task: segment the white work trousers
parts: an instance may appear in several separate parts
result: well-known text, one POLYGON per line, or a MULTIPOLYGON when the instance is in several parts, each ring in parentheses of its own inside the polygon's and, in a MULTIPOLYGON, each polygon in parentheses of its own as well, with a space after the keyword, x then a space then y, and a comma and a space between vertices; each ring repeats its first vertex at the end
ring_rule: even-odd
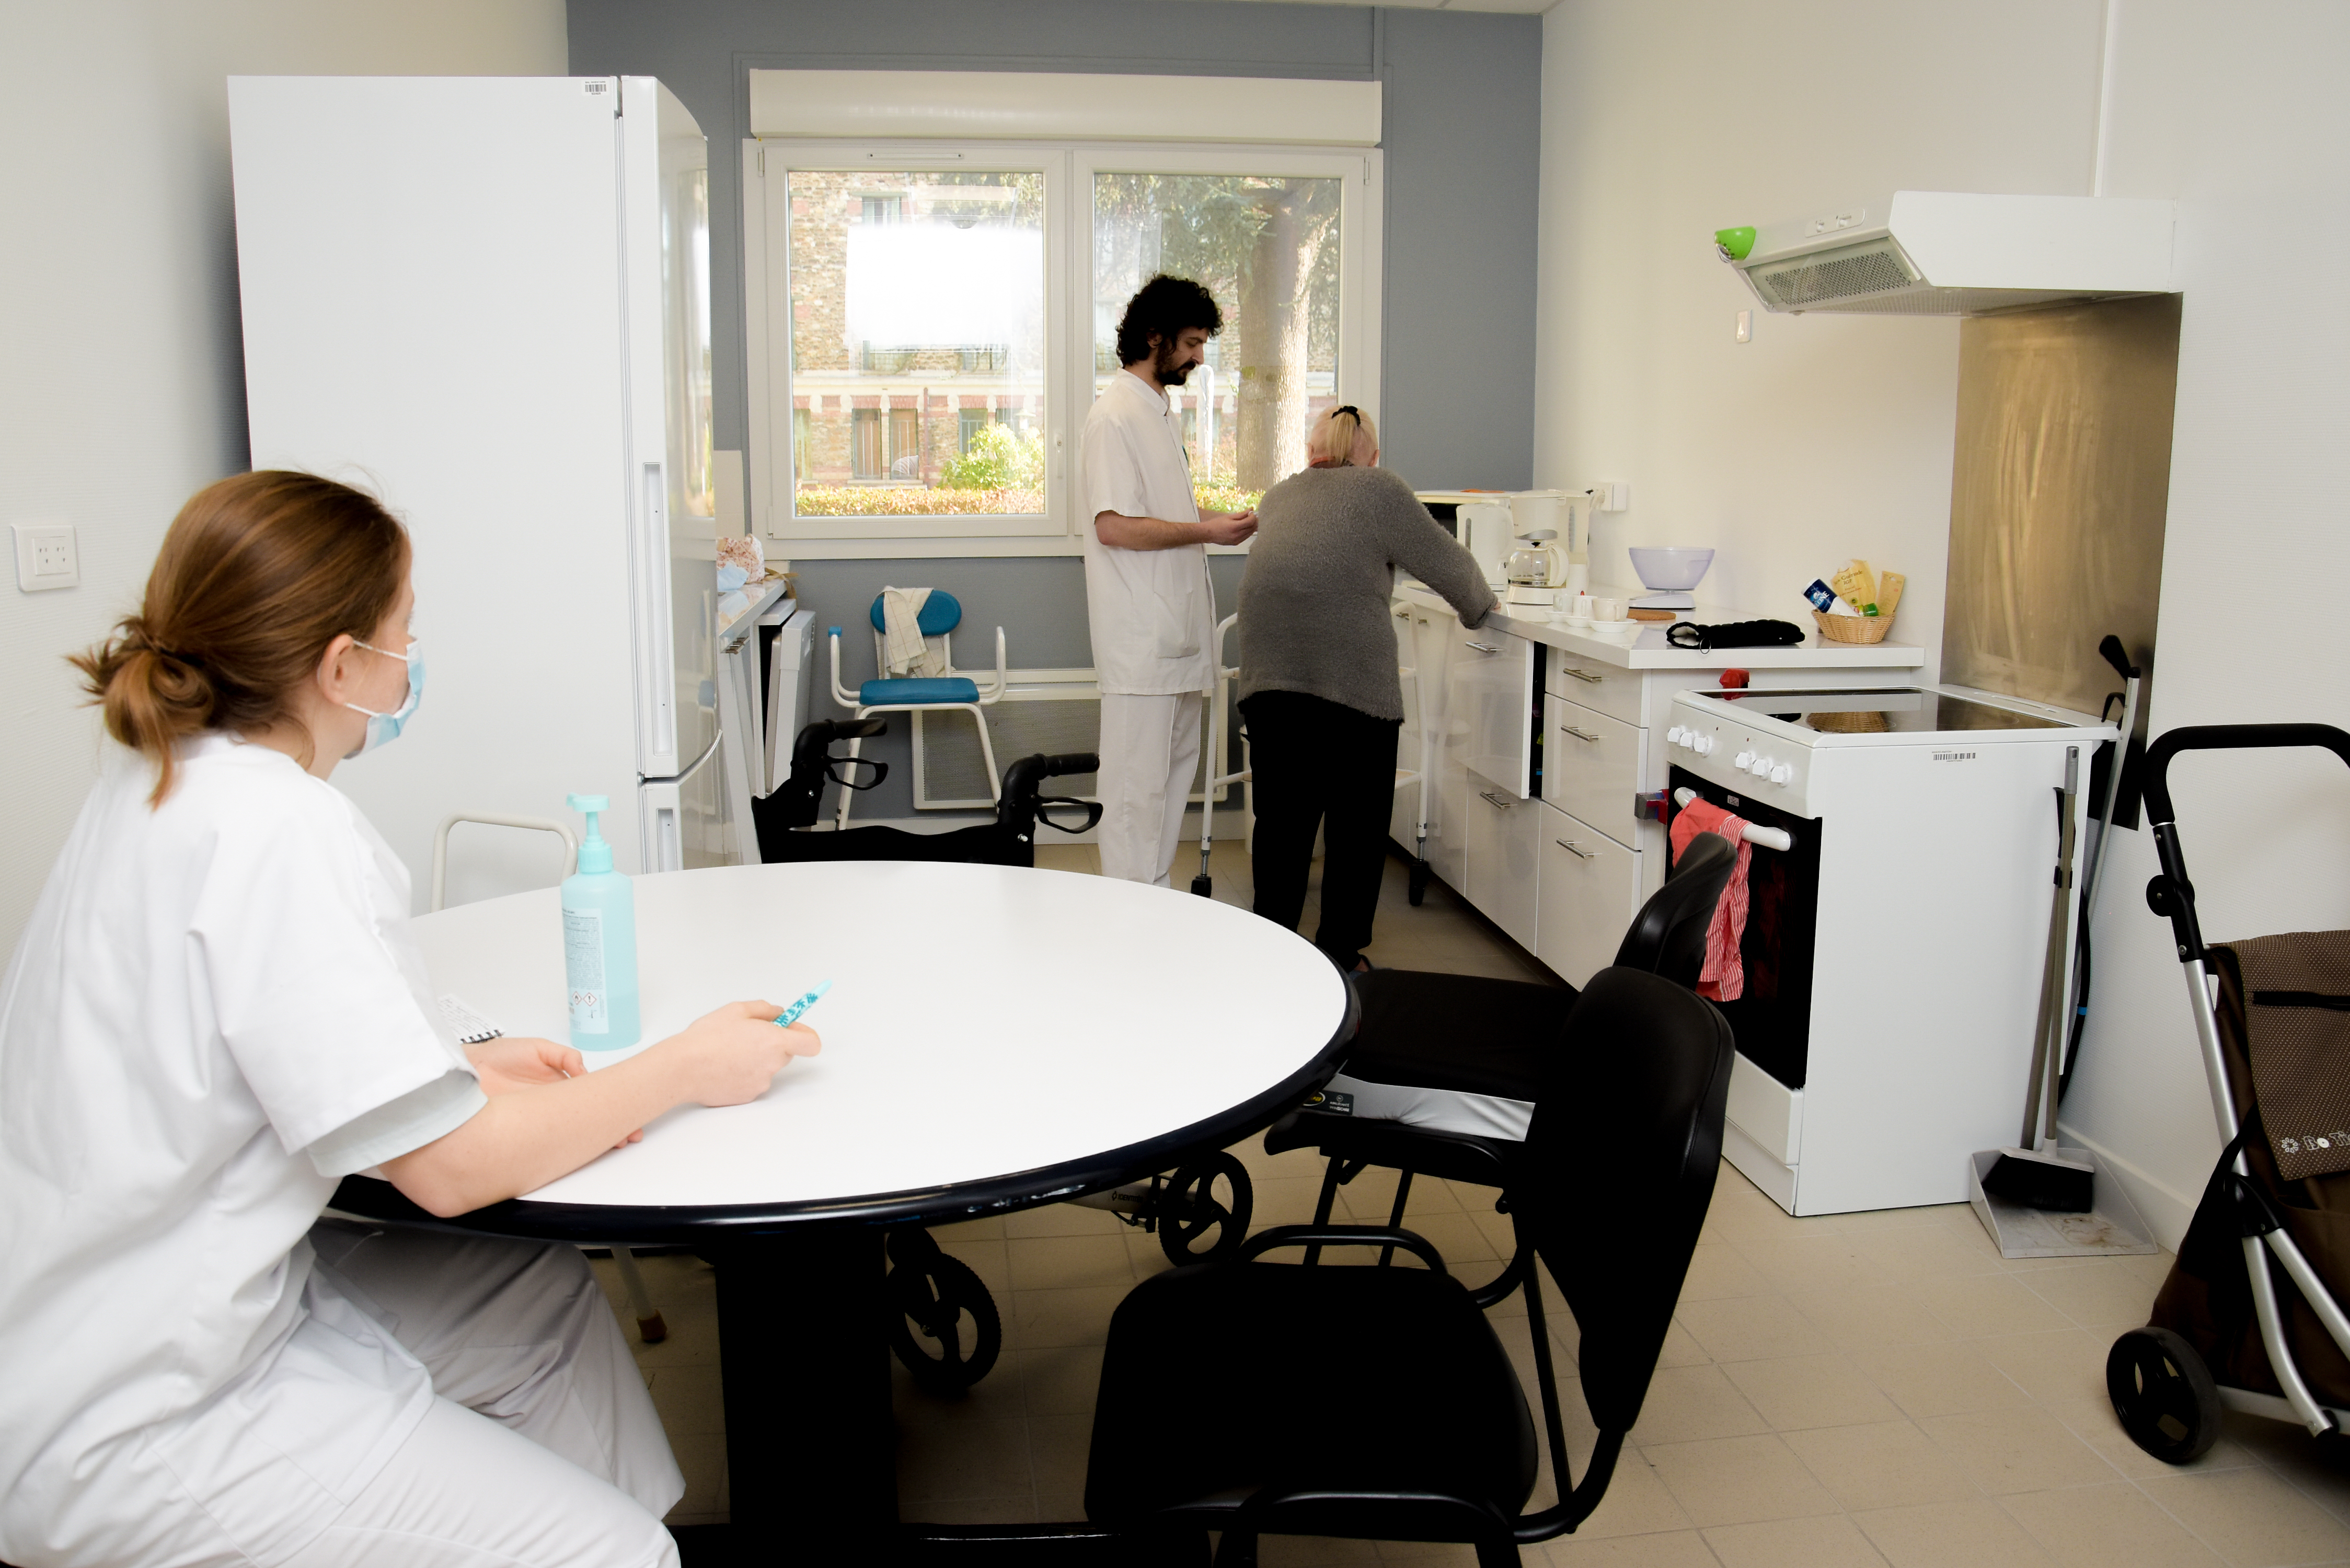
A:
POLYGON ((1199 766, 1203 704, 1201 692, 1164 695, 1104 694, 1100 700, 1098 796, 1104 810, 1097 832, 1102 875, 1168 887, 1189 794, 1199 766))
POLYGON ((419 1230, 384 1229, 323 1220, 310 1238, 322 1262, 367 1298, 353 1303, 375 1316, 430 1370, 438 1398, 412 1435, 322 1536, 287 1561, 286 1568, 676 1568, 677 1550, 659 1519, 682 1496, 683 1483, 643 1380, 601 1290, 575 1248, 419 1230))

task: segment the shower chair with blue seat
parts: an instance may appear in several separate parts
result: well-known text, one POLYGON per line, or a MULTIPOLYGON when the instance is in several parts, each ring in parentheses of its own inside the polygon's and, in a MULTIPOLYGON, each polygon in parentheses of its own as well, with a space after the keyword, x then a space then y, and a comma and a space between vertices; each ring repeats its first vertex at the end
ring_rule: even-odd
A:
MULTIPOLYGON (((832 693, 837 703, 852 711, 857 721, 887 712, 962 711, 971 714, 977 728, 992 801, 1000 803, 1000 783, 984 709, 1003 698, 1006 684, 1006 651, 1003 628, 995 629, 995 667, 993 685, 983 691, 970 676, 957 671, 952 661, 951 635, 962 618, 961 603, 951 593, 931 588, 918 615, 918 628, 945 667, 942 675, 889 678, 883 595, 876 597, 868 614, 874 636, 877 668, 883 677, 863 682, 854 694, 843 686, 841 675, 841 627, 828 627, 832 693)), ((842 789, 837 810, 836 829, 847 827, 853 791, 842 789)), ((850 739, 848 761, 858 757, 860 740, 850 739)))

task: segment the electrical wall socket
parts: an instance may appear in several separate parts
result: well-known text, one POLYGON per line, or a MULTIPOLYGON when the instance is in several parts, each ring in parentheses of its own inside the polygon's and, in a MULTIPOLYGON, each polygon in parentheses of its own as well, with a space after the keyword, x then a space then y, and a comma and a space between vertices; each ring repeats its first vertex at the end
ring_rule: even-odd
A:
POLYGON ((18 583, 21 591, 33 592, 79 586, 78 543, 74 524, 13 524, 18 583))
POLYGON ((1629 483, 1619 482, 1601 482, 1593 484, 1589 489, 1595 511, 1610 513, 1627 511, 1630 504, 1629 483))

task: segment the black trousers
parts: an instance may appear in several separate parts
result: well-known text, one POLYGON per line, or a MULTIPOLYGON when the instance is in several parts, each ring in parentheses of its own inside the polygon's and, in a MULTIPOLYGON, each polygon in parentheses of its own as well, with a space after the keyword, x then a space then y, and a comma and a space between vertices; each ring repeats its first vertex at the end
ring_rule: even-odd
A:
POLYGON ((1254 912, 1295 930, 1303 912, 1317 826, 1325 846, 1320 923, 1313 940, 1342 970, 1352 971, 1370 940, 1386 857, 1400 720, 1379 719, 1309 694, 1274 691, 1255 692, 1241 704, 1247 730, 1255 814, 1253 853, 1254 912))

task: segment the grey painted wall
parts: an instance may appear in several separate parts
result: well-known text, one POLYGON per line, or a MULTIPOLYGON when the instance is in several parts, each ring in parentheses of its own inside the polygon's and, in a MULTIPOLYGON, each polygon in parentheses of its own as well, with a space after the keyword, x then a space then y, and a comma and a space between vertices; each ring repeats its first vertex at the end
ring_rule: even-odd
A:
MULTIPOLYGON (((739 147, 747 127, 748 71, 753 67, 1056 70, 1380 79, 1384 83, 1387 193, 1382 386, 1384 460, 1420 487, 1530 485, 1542 35, 1539 17, 1367 7, 1153 0, 568 0, 570 68, 576 74, 654 74, 677 92, 711 140, 715 441, 725 449, 747 445, 742 302, 739 147)), ((1073 558, 807 562, 799 567, 802 597, 825 624, 852 625, 885 580, 939 585, 955 591, 983 639, 1003 624, 1013 662, 1028 667, 1090 664, 1080 566, 1073 558)), ((897 733, 868 753, 892 762, 894 777, 858 805, 868 818, 911 815, 906 740, 897 733)), ((852 683, 873 673, 870 639, 844 639, 844 678, 852 683)), ((1220 604, 1230 612, 1241 562, 1234 557, 1215 571, 1220 604)))

